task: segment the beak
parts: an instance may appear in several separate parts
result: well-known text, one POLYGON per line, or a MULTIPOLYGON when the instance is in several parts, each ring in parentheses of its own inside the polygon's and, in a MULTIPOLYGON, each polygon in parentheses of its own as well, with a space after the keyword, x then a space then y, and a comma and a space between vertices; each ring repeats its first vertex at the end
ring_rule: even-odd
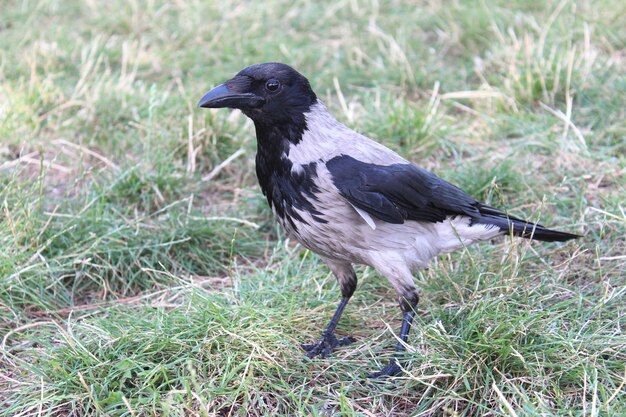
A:
POLYGON ((227 83, 224 83, 214 88, 205 94, 198 103, 198 107, 209 108, 240 108, 258 107, 264 104, 265 99, 252 93, 243 93, 235 92, 228 88, 227 83))

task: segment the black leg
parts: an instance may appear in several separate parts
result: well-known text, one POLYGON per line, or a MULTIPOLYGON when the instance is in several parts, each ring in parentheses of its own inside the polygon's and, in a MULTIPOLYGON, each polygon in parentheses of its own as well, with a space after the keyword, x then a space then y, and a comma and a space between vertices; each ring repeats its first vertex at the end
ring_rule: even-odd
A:
POLYGON ((379 371, 369 374, 367 378, 381 378, 398 375, 401 371, 403 353, 406 351, 404 344, 408 342, 408 336, 415 313, 415 309, 419 301, 419 297, 417 293, 415 293, 410 296, 401 300, 401 307, 404 312, 399 338, 402 342, 398 341, 395 347, 394 355, 390 360, 388 365, 383 368, 379 371))
POLYGON ((329 356, 336 347, 348 345, 356 340, 351 337, 344 337, 338 340, 335 335, 335 330, 345 308, 357 285, 357 278, 351 264, 322 258, 339 281, 341 288, 342 298, 333 316, 318 342, 311 344, 301 344, 308 358, 313 358, 319 355, 323 357, 329 356))
POLYGON ((348 263, 334 261, 322 258, 326 263, 341 285, 341 295, 343 296, 330 322, 322 334, 322 338, 318 342, 309 344, 302 344, 302 348, 306 351, 306 356, 311 359, 319 355, 323 358, 331 354, 336 347, 340 346, 344 346, 354 342, 353 338, 348 336, 338 339, 335 335, 335 330, 343 312, 356 288, 356 275, 352 266, 348 263))
POLYGON ((348 302, 350 297, 344 296, 340 302, 336 310, 327 327, 323 333, 321 338, 318 342, 311 344, 302 344, 302 348, 306 351, 306 356, 309 358, 313 358, 316 356, 326 357, 330 355, 335 348, 339 346, 344 346, 356 341, 351 337, 344 337, 338 340, 335 335, 335 329, 348 302))

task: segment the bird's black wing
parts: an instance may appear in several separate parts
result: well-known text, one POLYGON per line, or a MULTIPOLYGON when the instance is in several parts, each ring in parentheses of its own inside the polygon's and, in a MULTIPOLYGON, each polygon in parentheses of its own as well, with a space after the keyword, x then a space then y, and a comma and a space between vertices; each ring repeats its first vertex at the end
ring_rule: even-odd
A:
POLYGON ((407 220, 434 222, 440 222, 452 215, 466 215, 473 218, 479 218, 482 205, 462 190, 431 173, 412 164, 377 165, 360 161, 350 156, 340 155, 330 160, 326 163, 334 184, 342 195, 353 205, 379 219, 391 223, 399 224, 407 220))
POLYGON ((564 241, 580 237, 577 235, 558 231, 508 215, 506 212, 479 202, 457 187, 429 172, 411 164, 377 165, 360 161, 346 155, 341 155, 329 160, 326 164, 335 185, 343 197, 356 207, 385 222, 400 224, 407 220, 438 222, 444 221, 448 216, 463 215, 470 217, 472 224, 476 223, 494 226, 504 231, 510 230, 515 235, 545 241, 564 241))

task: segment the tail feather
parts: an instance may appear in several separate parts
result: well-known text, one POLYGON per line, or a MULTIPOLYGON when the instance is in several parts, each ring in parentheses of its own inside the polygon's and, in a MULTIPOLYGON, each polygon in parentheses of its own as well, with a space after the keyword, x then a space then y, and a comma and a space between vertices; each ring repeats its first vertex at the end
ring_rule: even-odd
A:
POLYGON ((550 229, 542 225, 529 222, 523 220, 515 217, 509 216, 506 213, 492 207, 481 205, 479 209, 481 216, 473 220, 477 223, 494 225, 502 229, 511 231, 515 236, 548 242, 561 242, 581 237, 580 235, 563 232, 550 229))

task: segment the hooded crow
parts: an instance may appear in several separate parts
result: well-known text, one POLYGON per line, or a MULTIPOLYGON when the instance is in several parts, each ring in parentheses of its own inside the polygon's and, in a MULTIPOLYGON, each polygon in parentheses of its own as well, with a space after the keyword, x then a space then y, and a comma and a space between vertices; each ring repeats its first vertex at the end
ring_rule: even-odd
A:
POLYGON ((412 272, 426 267, 433 257, 465 247, 470 244, 507 234, 548 242, 572 240, 576 235, 557 231, 510 216, 505 212, 477 201, 457 187, 412 163, 388 148, 350 129, 336 120, 315 94, 306 78, 289 66, 281 63, 266 63, 249 66, 227 81, 206 93, 198 104, 201 108, 238 108, 254 122, 257 140, 256 171, 261 189, 282 227, 305 247, 318 254, 339 281, 342 298, 319 342, 303 345, 307 357, 327 356, 336 348, 353 342, 351 337, 336 338, 337 324, 358 283, 352 264, 368 264, 388 279, 397 294, 403 317, 398 344, 388 365, 369 377, 393 376, 401 372, 401 359, 419 298, 412 272))

